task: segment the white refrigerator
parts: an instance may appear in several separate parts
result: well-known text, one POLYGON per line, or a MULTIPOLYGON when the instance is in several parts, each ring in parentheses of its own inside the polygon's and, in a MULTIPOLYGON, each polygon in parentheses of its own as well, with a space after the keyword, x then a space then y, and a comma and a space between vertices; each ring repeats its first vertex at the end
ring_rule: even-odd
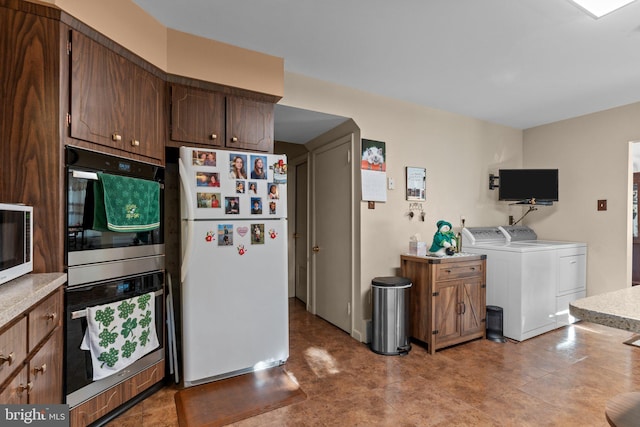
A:
POLYGON ((181 278, 182 316, 182 353, 183 379, 185 387, 196 385, 283 364, 289 357, 288 326, 286 156, 261 153, 241 152, 182 147, 180 151, 179 169, 181 186, 182 252, 181 278))

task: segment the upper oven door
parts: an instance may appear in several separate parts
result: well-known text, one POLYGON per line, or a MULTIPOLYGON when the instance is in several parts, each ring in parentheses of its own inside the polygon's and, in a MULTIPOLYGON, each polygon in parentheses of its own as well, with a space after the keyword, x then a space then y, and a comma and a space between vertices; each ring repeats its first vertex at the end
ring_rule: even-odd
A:
POLYGON ((71 267, 81 265, 151 256, 164 254, 163 229, 162 225, 163 219, 162 209, 163 205, 163 185, 164 171, 161 167, 101 153, 70 147, 66 147, 67 196, 66 243, 67 266, 71 267), (160 182, 160 227, 150 231, 136 232, 123 232, 99 231, 92 228, 92 186, 97 177, 97 172, 101 172, 160 182))

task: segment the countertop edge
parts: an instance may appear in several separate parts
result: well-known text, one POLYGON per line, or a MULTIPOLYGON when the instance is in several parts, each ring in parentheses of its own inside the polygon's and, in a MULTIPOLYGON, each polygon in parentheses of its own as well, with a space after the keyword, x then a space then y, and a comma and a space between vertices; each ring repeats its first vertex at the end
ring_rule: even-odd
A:
POLYGON ((582 320, 636 333, 640 333, 640 287, 632 287, 580 299, 569 304, 569 311, 572 316, 582 320))
POLYGON ((52 292, 67 282, 67 273, 59 273, 32 273, 25 275, 1 285, 0 286, 0 328, 2 328, 52 292))

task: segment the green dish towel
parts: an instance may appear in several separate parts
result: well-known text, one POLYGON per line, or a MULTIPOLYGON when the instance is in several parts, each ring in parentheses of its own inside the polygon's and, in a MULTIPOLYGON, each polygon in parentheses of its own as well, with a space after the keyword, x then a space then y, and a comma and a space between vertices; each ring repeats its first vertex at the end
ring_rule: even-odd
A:
POLYGON ((94 182, 94 194, 95 206, 93 222, 93 229, 104 231, 125 232, 137 232, 153 230, 160 226, 160 186, 158 182, 102 173, 98 173, 98 181, 94 182))

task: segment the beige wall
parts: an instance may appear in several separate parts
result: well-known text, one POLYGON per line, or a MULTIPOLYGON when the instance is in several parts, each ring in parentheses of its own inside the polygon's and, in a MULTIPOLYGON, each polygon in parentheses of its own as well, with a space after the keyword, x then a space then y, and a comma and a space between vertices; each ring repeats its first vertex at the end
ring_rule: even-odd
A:
POLYGON ((237 47, 170 29, 161 24, 130 0, 44 0, 58 6, 72 16, 93 28, 168 73, 175 74, 266 94, 281 97, 283 93, 284 59, 237 47))
POLYGON ((588 246, 587 271, 587 294, 594 295, 631 286, 631 198, 630 193, 632 174, 630 155, 630 141, 640 140, 640 103, 621 107, 529 129, 524 132, 523 158, 525 167, 545 167, 558 168, 560 185, 559 202, 552 208, 543 208, 529 215, 524 221, 538 233, 539 238, 587 242, 588 246), (597 211, 597 199, 607 199, 608 211, 597 211))
MULTIPOLYGON (((488 174, 500 167, 520 167, 522 163, 522 131, 430 108, 422 107, 370 94, 292 73, 285 73, 285 95, 280 104, 352 118, 360 128, 362 138, 386 141, 387 175, 395 180, 396 189, 387 191, 388 202, 376 204, 375 210, 369 210, 366 203, 360 203, 361 231, 361 282, 363 305, 367 308, 371 278, 399 274, 399 256, 408 249, 409 237, 417 232, 430 244, 439 219, 449 220, 459 231, 460 215, 466 216, 466 226, 487 226, 507 223, 509 215, 521 215, 523 208, 509 206, 497 202, 497 193, 488 189, 488 174), (423 204, 426 215, 425 223, 407 216, 409 206, 404 193, 406 166, 426 167, 427 171, 427 201, 423 204)), ((364 314, 365 320, 371 314, 367 310, 364 314)))

